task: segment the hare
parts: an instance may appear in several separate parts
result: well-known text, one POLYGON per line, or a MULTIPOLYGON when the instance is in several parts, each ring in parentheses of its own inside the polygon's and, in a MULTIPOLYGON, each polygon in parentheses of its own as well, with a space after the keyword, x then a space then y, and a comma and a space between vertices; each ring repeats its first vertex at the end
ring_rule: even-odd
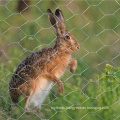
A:
POLYGON ((20 95, 23 95, 25 99, 25 109, 28 114, 32 111, 38 114, 41 107, 41 106, 53 85, 55 82, 58 86, 58 95, 64 93, 64 89, 63 82, 59 79, 63 74, 68 66, 70 67, 70 72, 74 73, 77 67, 77 61, 71 57, 71 53, 77 51, 80 47, 79 42, 78 44, 77 40, 74 35, 69 32, 65 30, 65 22, 63 14, 61 10, 57 9, 56 8, 55 14, 49 9, 47 10, 48 14, 48 17, 51 23, 56 30, 57 34, 57 39, 56 37, 55 45, 50 47, 44 48, 41 50, 32 54, 29 56, 20 64, 19 65, 12 78, 9 85, 9 89, 10 95, 14 104, 18 105, 19 100, 18 100, 20 95))

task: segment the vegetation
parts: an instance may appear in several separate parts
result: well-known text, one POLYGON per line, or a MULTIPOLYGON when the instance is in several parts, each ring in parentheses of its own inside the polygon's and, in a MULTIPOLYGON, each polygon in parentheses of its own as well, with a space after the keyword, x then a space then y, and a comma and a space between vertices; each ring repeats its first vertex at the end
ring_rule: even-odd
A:
POLYGON ((119 26, 120 20, 119 9, 120 1, 104 1, 100 0, 94 1, 91 0, 81 1, 76 0, 71 2, 70 0, 61 0, 63 1, 55 0, 48 1, 44 0, 40 1, 36 0, 31 2, 31 6, 29 11, 18 13, 17 8, 18 1, 6 1, 6 3, 0 2, 0 68, 0 119, 4 120, 9 119, 18 119, 23 120, 27 119, 32 120, 46 119, 55 120, 53 119, 62 120, 67 120, 71 119, 78 120, 80 119, 85 120, 99 120, 103 119, 107 120, 120 119, 120 112, 119 108, 120 104, 120 86, 119 88, 120 80, 120 75, 119 54, 120 48, 119 46, 120 42, 119 38, 120 32, 119 26), (48 20, 47 11, 46 10, 50 7, 53 11, 57 8, 61 8, 63 12, 66 20, 66 28, 72 32, 76 37, 81 45, 80 50, 73 54, 73 57, 77 59, 78 63, 78 67, 75 73, 71 74, 68 69, 64 75, 61 79, 64 83, 65 91, 64 95, 57 96, 57 86, 54 86, 46 100, 42 108, 39 116, 35 116, 34 114, 27 116, 24 110, 24 104, 22 95, 20 101, 20 106, 12 110, 12 103, 11 99, 9 95, 9 83, 12 76, 17 67, 26 57, 32 53, 37 51, 44 47, 53 45, 56 37, 54 28, 53 28, 48 20))

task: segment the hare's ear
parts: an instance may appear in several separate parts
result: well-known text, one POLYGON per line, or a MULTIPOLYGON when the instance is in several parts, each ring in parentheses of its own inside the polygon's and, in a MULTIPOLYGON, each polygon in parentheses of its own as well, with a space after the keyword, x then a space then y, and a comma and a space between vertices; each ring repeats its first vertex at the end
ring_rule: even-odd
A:
POLYGON ((56 28, 57 34, 59 36, 63 36, 64 31, 63 33, 64 30, 65 32, 65 26, 64 17, 61 10, 57 9, 55 13, 56 14, 52 13, 53 12, 49 9, 47 10, 48 14, 48 17, 52 25, 56 28))
POLYGON ((60 27, 61 31, 64 31, 65 29, 65 21, 64 16, 62 11, 58 9, 56 9, 55 14, 59 19, 60 24, 59 29, 60 27))
POLYGON ((55 14, 60 20, 64 22, 65 20, 64 21, 64 16, 61 10, 57 9, 56 8, 55 14))
POLYGON ((57 22, 55 17, 57 17, 52 13, 51 9, 49 9, 47 10, 48 14, 48 18, 53 26, 57 29, 56 22, 57 22))

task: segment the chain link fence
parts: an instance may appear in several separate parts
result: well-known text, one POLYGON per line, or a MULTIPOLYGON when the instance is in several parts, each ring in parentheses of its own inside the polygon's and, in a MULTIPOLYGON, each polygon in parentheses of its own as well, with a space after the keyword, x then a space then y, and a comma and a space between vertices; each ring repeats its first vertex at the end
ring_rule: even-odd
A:
POLYGON ((27 120, 25 119, 34 120, 39 120, 37 119, 46 120, 56 120, 54 119, 63 120, 120 120, 120 86, 119 88, 120 80, 120 67, 119 63, 120 59, 120 16, 120 1, 118 0, 53 0, 35 0, 27 2, 25 0, 24 3, 25 7, 20 10, 19 0, 1 0, 0 3, 0 119, 3 120, 27 120), (12 109, 12 101, 9 94, 9 83, 17 67, 26 57, 34 52, 38 51, 43 48, 51 46, 55 44, 56 36, 55 29, 51 25, 48 19, 48 14, 46 9, 51 8, 53 12, 58 8, 62 10, 64 14, 66 22, 66 27, 70 32, 74 34, 78 41, 82 45, 80 49, 72 55, 78 62, 78 66, 76 71, 73 73, 71 73, 68 68, 61 79, 64 84, 65 93, 59 97, 57 94, 57 86, 54 84, 42 107, 40 114, 36 115, 35 116, 34 112, 30 115, 26 115, 24 107, 24 102, 23 97, 20 97, 19 102, 19 106, 12 109))

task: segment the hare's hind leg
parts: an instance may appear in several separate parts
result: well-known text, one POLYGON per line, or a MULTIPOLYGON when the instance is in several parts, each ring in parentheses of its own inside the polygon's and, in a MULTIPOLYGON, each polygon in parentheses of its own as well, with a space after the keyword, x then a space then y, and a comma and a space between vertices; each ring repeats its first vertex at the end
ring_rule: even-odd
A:
POLYGON ((25 105, 26 111, 31 112, 29 111, 34 112, 36 113, 34 114, 38 114, 39 112, 39 108, 40 110, 41 106, 43 103, 51 88, 53 84, 53 82, 52 82, 48 79, 46 77, 42 77, 40 78, 35 81, 35 85, 33 93, 31 93, 30 97, 26 98, 26 107, 25 105))
POLYGON ((30 102, 31 98, 34 93, 35 86, 33 82, 30 83, 26 85, 24 85, 26 86, 22 88, 24 89, 20 91, 23 91, 24 90, 25 104, 25 110, 27 114, 31 114, 30 113, 32 110, 30 106, 30 102))
POLYGON ((25 97, 25 110, 28 115, 29 115, 32 110, 30 107, 29 103, 33 93, 32 91, 29 96, 25 97))
POLYGON ((39 114, 40 110, 39 104, 38 104, 36 99, 35 98, 36 94, 34 93, 30 96, 25 98, 25 102, 26 100, 25 104, 26 102, 25 109, 26 112, 29 116, 30 112, 36 113, 34 114, 39 114))
POLYGON ((28 98, 25 98, 25 108, 26 114, 28 114, 29 115, 32 110, 31 109, 29 106, 30 97, 26 97, 28 98))

